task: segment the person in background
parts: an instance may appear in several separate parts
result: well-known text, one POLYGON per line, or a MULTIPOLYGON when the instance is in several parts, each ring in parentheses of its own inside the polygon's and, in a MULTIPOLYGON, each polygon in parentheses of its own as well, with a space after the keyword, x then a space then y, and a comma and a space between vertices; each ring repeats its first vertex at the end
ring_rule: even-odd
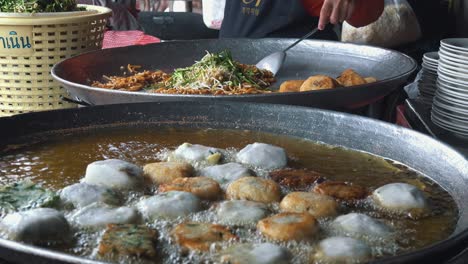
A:
POLYGON ((136 9, 136 5, 135 0, 77 0, 77 4, 90 4, 98 6, 104 6, 110 8, 112 11, 112 15, 107 24, 108 29, 113 30, 141 30, 142 28, 137 19, 138 10, 136 9))
POLYGON ((220 38, 251 38, 280 37, 297 38, 303 36, 317 26, 321 31, 311 37, 323 39, 338 40, 331 24, 336 24, 345 21, 356 27, 361 27, 370 24, 379 18, 383 11, 384 5, 384 0, 274 0, 226 0, 226 4, 223 22, 220 31, 220 38))

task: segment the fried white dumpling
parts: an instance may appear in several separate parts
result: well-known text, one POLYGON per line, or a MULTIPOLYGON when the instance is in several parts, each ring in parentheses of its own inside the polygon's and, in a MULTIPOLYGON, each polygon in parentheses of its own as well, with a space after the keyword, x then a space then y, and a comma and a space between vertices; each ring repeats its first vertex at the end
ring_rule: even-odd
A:
POLYGON ((138 187, 142 182, 143 178, 143 170, 139 167, 131 163, 122 160, 114 159, 110 159, 106 160, 98 161, 92 163, 87 166, 85 178, 81 181, 88 184, 103 186, 108 187, 114 189, 134 189, 138 187))
POLYGON ((220 160, 222 158, 222 154, 220 150, 215 148, 196 144, 184 143, 178 147, 173 153, 173 157, 177 160, 182 160, 190 162, 205 162, 209 164, 217 164, 220 160))
POLYGON ((65 187, 60 193, 60 197, 62 201, 66 204, 72 204, 76 208, 80 208, 96 202, 108 204, 113 205, 117 205, 121 204, 121 199, 120 195, 116 192, 108 188, 101 186, 96 185, 92 185, 85 183, 78 183, 65 187))
POLYGON ((287 157, 286 153, 284 149, 279 147, 263 143, 254 143, 248 145, 237 153, 237 158, 241 163, 267 170, 283 168, 287 165, 287 157))
POLYGON ((68 223, 63 214, 55 209, 47 208, 37 208, 31 210, 13 213, 6 215, 4 219, 0 222, 0 229, 7 234, 10 239, 41 245, 52 243, 60 243, 70 238, 70 228, 68 223))
POLYGON ((72 221, 77 225, 84 228, 102 228, 109 224, 127 224, 138 223, 140 220, 140 216, 137 210, 133 208, 129 207, 118 207, 114 208, 106 205, 94 203, 83 208, 74 213, 71 217, 72 221))
POLYGON ((364 214, 356 213, 352 213, 344 215, 338 217, 333 221, 332 226, 336 228, 341 231, 354 235, 363 236, 370 236, 383 237, 387 236, 393 232, 391 228, 382 222, 364 214))
POLYGON ((363 242, 359 240, 353 238, 345 237, 331 237, 321 241, 318 246, 317 251, 315 255, 315 259, 321 263, 361 263, 365 262, 369 260, 371 256, 371 250, 369 246, 363 242))
POLYGON ((211 178, 215 180, 224 188, 230 183, 236 180, 246 176, 253 176, 251 171, 242 165, 238 163, 227 163, 227 164, 212 166, 204 168, 200 171, 200 175, 205 176, 211 178))
POLYGON ((198 197, 193 194, 188 192, 174 191, 170 191, 168 192, 162 193, 140 201, 137 205, 138 209, 145 218, 150 219, 168 219, 186 216, 192 213, 197 212, 201 210, 201 201, 198 197))
POLYGON ((250 201, 234 200, 230 201, 225 201, 219 204, 217 210, 217 214, 218 218, 222 224, 233 225, 242 225, 256 223, 260 220, 264 218, 268 215, 268 208, 262 203, 250 201))
POLYGON ((428 208, 428 204, 424 195, 423 192, 416 187, 412 185, 404 183, 392 183, 383 186, 377 189, 373 193, 373 198, 376 202, 378 206, 382 207, 391 211, 402 213, 406 212, 415 214, 416 215, 420 214, 428 208))
POLYGON ((259 244, 240 244, 232 246, 225 250, 221 254, 221 263, 249 264, 285 264, 290 263, 291 256, 288 250, 284 248, 274 244, 270 243, 263 243, 259 244))

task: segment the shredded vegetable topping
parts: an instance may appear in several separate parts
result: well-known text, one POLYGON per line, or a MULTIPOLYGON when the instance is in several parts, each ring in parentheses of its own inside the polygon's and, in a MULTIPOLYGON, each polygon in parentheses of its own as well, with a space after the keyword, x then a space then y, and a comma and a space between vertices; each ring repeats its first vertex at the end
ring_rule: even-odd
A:
POLYGON ((140 67, 135 65, 128 65, 127 68, 131 75, 126 77, 105 77, 108 82, 93 82, 93 86, 102 88, 133 91, 145 90, 156 93, 185 94, 212 94, 216 95, 225 94, 250 94, 271 92, 266 89, 275 82, 275 78, 271 72, 259 69, 255 66, 242 64, 234 61, 229 51, 224 51, 219 53, 208 53, 199 61, 190 67, 177 69, 171 74, 167 74, 161 71, 148 71, 138 72, 140 67))

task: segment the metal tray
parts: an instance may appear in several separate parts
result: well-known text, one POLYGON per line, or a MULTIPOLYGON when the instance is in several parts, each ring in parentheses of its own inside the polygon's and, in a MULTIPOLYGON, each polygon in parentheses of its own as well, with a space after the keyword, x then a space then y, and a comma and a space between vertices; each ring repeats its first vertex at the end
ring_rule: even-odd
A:
POLYGON ((145 69, 160 69, 171 73, 174 68, 190 66, 208 52, 215 52, 227 49, 231 51, 235 60, 249 64, 255 64, 266 55, 284 48, 293 42, 293 39, 218 39, 213 40, 178 41, 140 46, 135 46, 97 51, 84 54, 62 61, 53 67, 52 72, 53 77, 64 85, 73 98, 92 105, 139 102, 190 101, 194 100, 203 102, 222 101, 234 101, 268 103, 310 106, 331 109, 354 109, 375 102, 401 86, 417 68, 416 62, 411 58, 398 52, 375 47, 328 41, 306 40, 290 51, 282 70, 278 73, 276 87, 286 80, 297 79, 305 79, 311 75, 324 74, 335 78, 345 69, 352 68, 365 77, 370 76, 376 77, 379 82, 352 87, 297 93, 277 93, 254 95, 221 96, 205 95, 171 95, 142 92, 130 92, 89 87, 91 81, 102 80, 103 75, 122 75, 121 67, 130 64, 140 65, 145 69))

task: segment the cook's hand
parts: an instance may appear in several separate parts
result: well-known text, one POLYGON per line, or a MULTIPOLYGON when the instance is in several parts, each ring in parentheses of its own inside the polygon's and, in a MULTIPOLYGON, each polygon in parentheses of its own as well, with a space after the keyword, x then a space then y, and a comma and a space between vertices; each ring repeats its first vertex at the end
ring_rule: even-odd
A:
POLYGON ((350 18, 353 13, 355 4, 355 0, 324 0, 321 10, 318 29, 323 30, 328 23, 336 24, 344 21, 350 18))

